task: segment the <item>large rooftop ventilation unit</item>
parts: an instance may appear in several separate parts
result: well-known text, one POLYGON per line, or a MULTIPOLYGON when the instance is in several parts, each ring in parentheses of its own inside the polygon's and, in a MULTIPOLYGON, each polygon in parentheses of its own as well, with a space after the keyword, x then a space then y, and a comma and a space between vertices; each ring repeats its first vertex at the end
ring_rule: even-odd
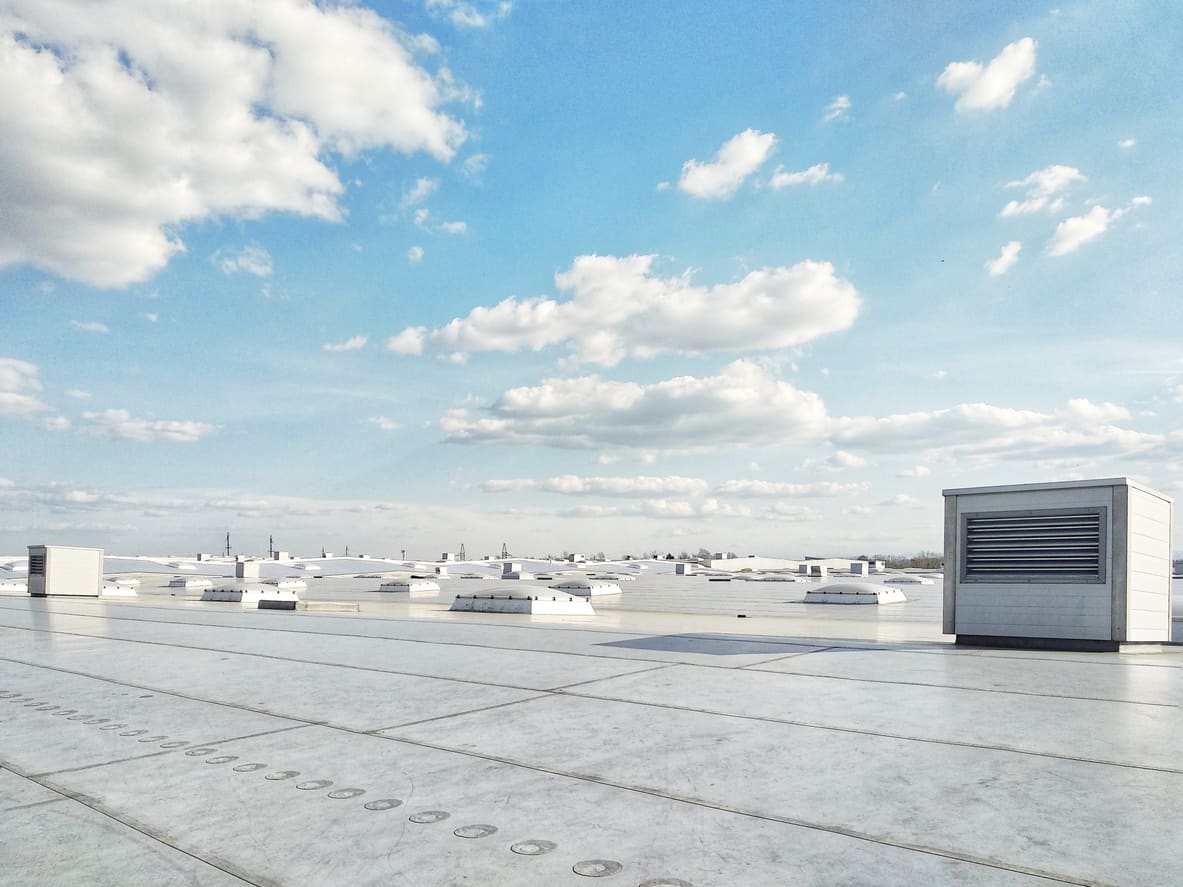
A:
POLYGON ((1171 629, 1170 566, 1173 500, 1125 478, 1105 479, 945 490, 945 545, 944 632, 957 635, 957 643, 1117 651, 1128 644, 1169 642, 1171 629))
POLYGON ((53 545, 28 545, 29 560, 28 593, 33 596, 67 595, 76 596, 100 596, 103 584, 103 550, 53 545))

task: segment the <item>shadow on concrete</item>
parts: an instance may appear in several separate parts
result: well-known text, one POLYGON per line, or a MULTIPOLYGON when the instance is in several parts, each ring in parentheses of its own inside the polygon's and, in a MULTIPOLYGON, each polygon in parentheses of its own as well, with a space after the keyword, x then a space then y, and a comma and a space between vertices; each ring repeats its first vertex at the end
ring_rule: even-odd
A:
POLYGON ((684 653, 697 653, 711 655, 733 655, 754 654, 783 655, 819 649, 829 644, 803 644, 791 641, 772 638, 759 638, 704 634, 677 634, 634 638, 603 643, 597 646, 684 653))

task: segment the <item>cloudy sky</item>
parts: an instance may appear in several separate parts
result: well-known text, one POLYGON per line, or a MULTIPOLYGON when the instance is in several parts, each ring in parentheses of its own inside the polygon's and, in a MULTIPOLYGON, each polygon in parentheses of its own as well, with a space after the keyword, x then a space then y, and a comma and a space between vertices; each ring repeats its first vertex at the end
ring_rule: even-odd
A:
POLYGON ((229 530, 236 550, 342 550, 429 557, 445 550, 521 553, 722 549, 784 555, 912 552, 940 547, 942 488, 1127 474, 1183 497, 1183 351, 1179 59, 1183 25, 1176 2, 957 3, 591 2, 216 0, 0 0, 0 554, 40 542, 93 545, 128 554, 217 550, 229 530))

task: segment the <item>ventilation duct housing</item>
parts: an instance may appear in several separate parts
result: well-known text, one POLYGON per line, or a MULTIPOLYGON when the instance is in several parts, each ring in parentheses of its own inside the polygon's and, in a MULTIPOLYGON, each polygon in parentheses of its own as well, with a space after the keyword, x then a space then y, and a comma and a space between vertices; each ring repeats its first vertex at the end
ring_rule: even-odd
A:
POLYGON ((958 643, 994 644, 1119 650, 1123 644, 1168 642, 1170 638, 1170 567, 1172 500, 1125 478, 945 490, 945 523, 944 632, 957 635, 958 643))
POLYGON ((996 582, 1003 579, 1025 582, 1047 580, 1058 581, 1105 582, 1105 551, 1106 507, 986 513, 964 515, 965 530, 962 581, 996 582))
POLYGON ((29 557, 28 593, 33 596, 100 596, 102 590, 103 560, 104 553, 102 549, 72 547, 53 545, 28 545, 29 557))

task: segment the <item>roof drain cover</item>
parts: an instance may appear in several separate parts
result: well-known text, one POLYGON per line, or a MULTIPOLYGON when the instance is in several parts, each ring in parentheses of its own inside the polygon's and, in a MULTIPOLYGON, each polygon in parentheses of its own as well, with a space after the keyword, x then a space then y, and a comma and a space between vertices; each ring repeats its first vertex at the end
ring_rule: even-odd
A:
POLYGON ((556 849, 557 845, 554 842, 542 840, 529 840, 516 843, 510 846, 510 850, 516 854, 530 856, 537 856, 546 854, 556 849))
POLYGON ((619 862, 603 859, 592 859, 578 862, 573 866, 573 871, 577 874, 588 877, 604 877, 616 874, 621 871, 623 867, 619 862))

